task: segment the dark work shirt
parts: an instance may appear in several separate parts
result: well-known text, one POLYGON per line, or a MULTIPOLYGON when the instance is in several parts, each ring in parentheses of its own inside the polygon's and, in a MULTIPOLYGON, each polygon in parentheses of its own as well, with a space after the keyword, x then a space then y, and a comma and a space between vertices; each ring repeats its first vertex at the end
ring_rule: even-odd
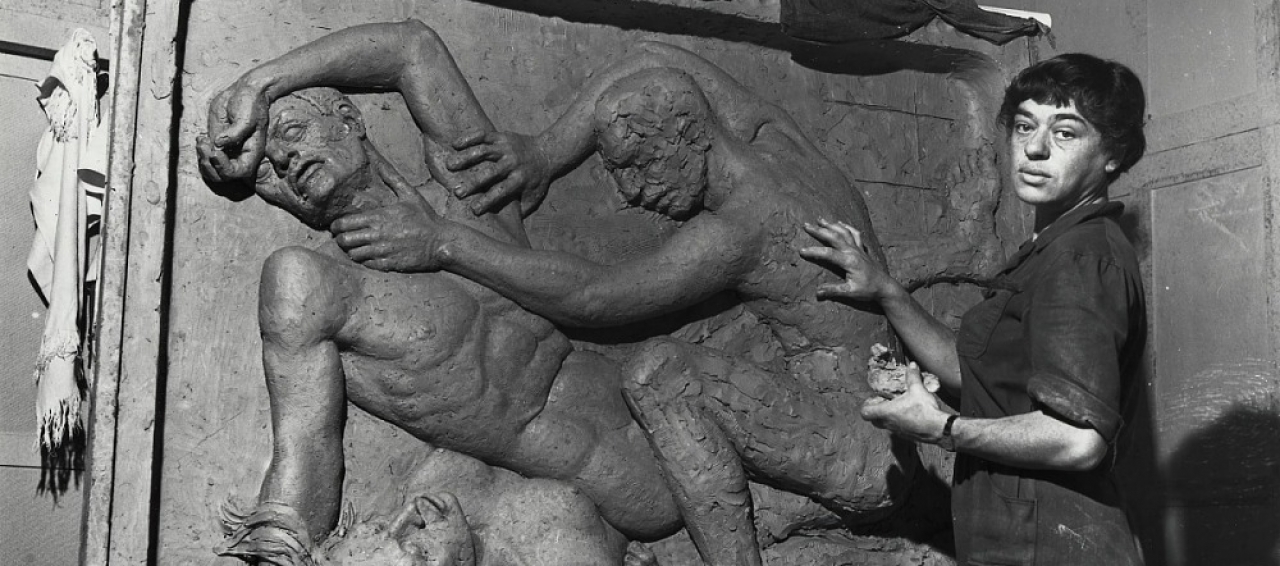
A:
MULTIPOLYGON (((1021 246, 983 302, 966 313, 956 340, 962 376, 961 414, 970 418, 1000 418, 1039 410, 1078 426, 1094 428, 1111 445, 1130 414, 1136 369, 1146 340, 1146 306, 1136 254, 1116 222, 1124 207, 1117 202, 1081 207, 1061 216, 1035 239, 1021 246)), ((965 564, 1127 565, 1140 564, 1108 463, 1088 472, 1060 472, 1017 469, 963 454, 957 456, 953 505, 959 558, 965 564)))

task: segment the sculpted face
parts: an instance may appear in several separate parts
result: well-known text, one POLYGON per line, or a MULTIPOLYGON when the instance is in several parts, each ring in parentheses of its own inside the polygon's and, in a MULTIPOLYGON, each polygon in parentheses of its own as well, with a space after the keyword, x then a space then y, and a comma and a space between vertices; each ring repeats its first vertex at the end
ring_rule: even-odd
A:
POLYGON ((364 129, 358 112, 349 100, 334 91, 316 93, 315 88, 279 99, 271 105, 266 154, 277 178, 284 182, 264 183, 260 176, 258 191, 263 198, 287 211, 314 228, 325 229, 329 223, 349 209, 356 194, 368 187, 371 179, 368 156, 364 146, 364 129))
POLYGON ((619 191, 627 202, 678 220, 688 218, 700 208, 706 188, 706 166, 705 151, 697 151, 687 147, 677 147, 682 143, 677 140, 667 145, 665 151, 639 159, 637 148, 628 146, 626 135, 606 135, 600 137, 600 151, 606 166, 618 185, 619 191))
POLYGON ((340 539, 325 551, 325 564, 332 566, 476 566, 476 551, 471 531, 460 505, 452 494, 444 494, 417 497, 405 504, 396 518, 389 524, 378 522, 356 524, 340 539))
POLYGON ((667 69, 654 73, 642 73, 619 82, 602 96, 597 105, 595 115, 598 150, 626 202, 681 220, 693 215, 701 207, 707 187, 707 155, 710 145, 707 123, 708 110, 705 99, 692 80, 682 73, 667 69))

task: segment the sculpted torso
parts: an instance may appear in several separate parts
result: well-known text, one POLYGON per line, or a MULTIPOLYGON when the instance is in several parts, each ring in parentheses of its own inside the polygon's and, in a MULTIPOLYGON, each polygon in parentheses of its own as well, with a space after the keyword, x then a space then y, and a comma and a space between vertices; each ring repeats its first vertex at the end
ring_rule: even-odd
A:
MULTIPOLYGON (((573 350, 568 340, 546 321, 483 287, 447 273, 404 274, 373 271, 349 261, 330 243, 317 252, 294 246, 274 253, 264 265, 259 307, 267 358, 298 343, 327 343, 340 363, 347 400, 421 439, 527 475, 569 481, 599 504, 602 515, 621 532, 651 536, 678 528, 679 521, 666 488, 618 392, 622 377, 616 364, 596 354, 573 350)), ((289 379, 285 371, 272 372, 289 379)))
POLYGON ((403 274, 376 272, 347 261, 333 245, 326 246, 328 257, 316 253, 316 260, 327 264, 335 279, 343 280, 350 290, 343 300, 347 307, 346 320, 334 338, 340 351, 352 402, 388 413, 377 415, 397 423, 416 436, 429 436, 445 446, 455 434, 493 434, 495 427, 523 427, 541 411, 558 370, 571 349, 569 342, 546 321, 517 307, 513 303, 469 281, 447 274, 403 274))

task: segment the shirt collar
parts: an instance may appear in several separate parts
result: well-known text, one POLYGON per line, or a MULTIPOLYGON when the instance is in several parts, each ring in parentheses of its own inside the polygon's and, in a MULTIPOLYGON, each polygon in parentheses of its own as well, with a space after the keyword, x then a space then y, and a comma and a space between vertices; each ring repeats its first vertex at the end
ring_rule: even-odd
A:
POLYGON ((1082 206, 1067 212, 1053 222, 1036 237, 1028 240, 1021 245, 1015 254, 1007 263, 1002 275, 1010 272, 1022 263, 1033 253, 1042 250, 1058 237, 1074 227, 1092 219, 1102 217, 1108 217, 1117 218, 1122 214, 1124 206, 1119 202, 1106 202, 1082 206))
POLYGON ((1067 212, 1055 220, 1033 240, 1035 249, 1040 250, 1047 246, 1055 239, 1073 227, 1095 218, 1104 217, 1110 217, 1117 218, 1122 214, 1124 206, 1119 202, 1104 202, 1079 207, 1067 212))

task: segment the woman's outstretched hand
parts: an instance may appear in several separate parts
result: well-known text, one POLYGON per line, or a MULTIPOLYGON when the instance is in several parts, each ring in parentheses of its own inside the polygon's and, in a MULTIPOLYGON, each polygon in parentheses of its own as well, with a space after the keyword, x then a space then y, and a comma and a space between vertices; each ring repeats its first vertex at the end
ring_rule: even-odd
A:
POLYGON ((817 297, 825 299, 840 298, 852 300, 878 302, 901 286, 889 276, 885 269, 864 247, 861 234, 857 229, 842 221, 832 222, 820 219, 817 224, 805 223, 804 228, 809 234, 824 245, 799 249, 800 255, 808 260, 836 270, 844 277, 840 283, 821 284, 817 290, 817 297))

